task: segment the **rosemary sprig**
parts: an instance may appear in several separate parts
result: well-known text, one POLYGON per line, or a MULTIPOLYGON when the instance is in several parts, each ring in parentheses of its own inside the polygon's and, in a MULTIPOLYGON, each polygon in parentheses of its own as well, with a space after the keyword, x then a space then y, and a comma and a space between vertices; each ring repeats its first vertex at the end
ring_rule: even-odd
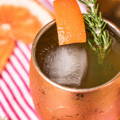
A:
POLYGON ((99 10, 99 6, 97 2, 97 0, 78 0, 81 2, 86 5, 88 9, 88 13, 86 14, 84 14, 84 18, 86 23, 88 26, 89 33, 90 31, 93 37, 93 39, 89 39, 88 42, 88 43, 92 49, 96 52, 101 59, 104 59, 105 55, 106 55, 106 53, 110 47, 112 43, 112 39, 110 37, 109 32, 106 27, 107 25, 103 19, 100 11, 99 10))

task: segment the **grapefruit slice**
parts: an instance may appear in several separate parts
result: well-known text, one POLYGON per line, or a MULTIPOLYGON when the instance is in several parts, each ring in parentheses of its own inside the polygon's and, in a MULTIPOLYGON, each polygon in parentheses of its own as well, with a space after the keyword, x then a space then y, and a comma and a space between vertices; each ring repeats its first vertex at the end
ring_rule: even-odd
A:
POLYGON ((50 13, 34 0, 0 0, 0 71, 2 70, 14 48, 15 42, 15 40, 20 40, 24 42, 25 43, 32 43, 33 39, 34 41, 35 36, 42 26, 46 24, 52 20, 53 18, 50 14, 50 13))
POLYGON ((58 33, 59 41, 59 45, 62 45, 76 43, 82 43, 86 42, 86 37, 85 26, 82 13, 81 12, 79 6, 76 1, 77 0, 56 0, 54 1, 54 5, 56 20, 58 33))
POLYGON ((21 40, 26 43, 31 43, 33 40, 35 36, 41 27, 41 24, 37 18, 38 17, 33 16, 26 8, 13 6, 9 5, 3 5, 5 6, 1 6, 0 9, 0 15, 3 11, 4 15, 3 17, 1 14, 0 20, 3 19, 4 19, 2 23, 1 21, 1 24, 6 24, 10 25, 11 30, 10 31, 12 35, 13 37, 14 35, 14 40, 21 40), (4 21, 5 20, 7 21, 4 21))
POLYGON ((0 25, 5 24, 9 25, 10 27, 10 31, 12 36, 14 36, 14 40, 21 40, 26 43, 32 43, 33 39, 34 41, 35 36, 42 26, 46 24, 52 20, 52 17, 48 11, 44 10, 44 8, 34 0, 0 0, 0 25))
POLYGON ((15 42, 14 41, 9 39, 8 37, 0 36, 0 72, 1 72, 4 66, 8 59, 8 58, 11 54, 14 48, 15 44, 15 42))

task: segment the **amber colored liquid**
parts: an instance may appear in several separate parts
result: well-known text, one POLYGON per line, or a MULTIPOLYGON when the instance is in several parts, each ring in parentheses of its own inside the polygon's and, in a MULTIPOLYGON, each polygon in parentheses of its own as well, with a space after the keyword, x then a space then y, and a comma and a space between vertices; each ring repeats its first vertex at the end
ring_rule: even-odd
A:
POLYGON ((89 49, 88 52, 88 63, 89 61, 87 72, 88 70, 86 77, 83 81, 80 86, 82 88, 89 88, 97 86, 105 83, 108 82, 108 81, 113 79, 120 71, 120 44, 117 39, 113 38, 114 40, 112 41, 114 41, 110 52, 106 56, 103 62, 101 63, 99 63, 98 58, 94 53, 94 52, 89 49))
POLYGON ((98 86, 103 84, 107 82, 116 76, 120 71, 120 39, 114 36, 114 34, 111 34, 111 38, 113 39, 113 43, 110 51, 106 56, 104 60, 105 61, 100 62, 97 55, 89 48, 87 44, 75 44, 63 46, 58 46, 57 34, 52 35, 56 32, 56 30, 54 31, 48 31, 47 35, 45 34, 41 41, 39 43, 37 47, 36 52, 36 56, 38 64, 41 70, 48 78, 57 83, 61 85, 73 88, 89 88, 98 86), (39 45, 39 44, 41 44, 43 45, 39 45))

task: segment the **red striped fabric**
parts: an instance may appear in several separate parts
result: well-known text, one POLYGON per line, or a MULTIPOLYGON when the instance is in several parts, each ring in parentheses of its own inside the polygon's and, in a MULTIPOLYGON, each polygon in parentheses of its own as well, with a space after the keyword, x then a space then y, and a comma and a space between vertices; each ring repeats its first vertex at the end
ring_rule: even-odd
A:
POLYGON ((26 45, 21 42, 16 42, 16 47, 13 52, 12 56, 10 57, 8 62, 0 76, 0 83, 1 87, 0 94, 0 101, 1 103, 0 114, 1 112, 0 116, 3 117, 5 116, 9 118, 9 120, 38 120, 38 119, 33 103, 32 99, 30 95, 29 82, 29 62, 31 54, 30 46, 26 45))
MULTIPOLYGON (((16 41, 16 47, 15 47, 13 52, 9 59, 7 64, 6 64, 5 68, 0 75, 0 119, 1 120, 1 118, 7 118, 7 120, 39 120, 30 94, 29 83, 29 64, 31 56, 31 45, 27 45, 19 41, 16 41)), ((49 15, 47 20, 47 15, 45 15, 46 17, 46 21, 43 21, 44 22, 43 25, 46 23, 50 22, 51 17, 49 15)), ((41 16, 42 21, 43 20, 45 16, 41 16)), ((47 1, 46 4, 47 5, 49 1, 47 1)), ((49 5, 51 8, 50 4, 49 2, 49 5)), ((39 18, 40 20, 40 15, 39 18)))

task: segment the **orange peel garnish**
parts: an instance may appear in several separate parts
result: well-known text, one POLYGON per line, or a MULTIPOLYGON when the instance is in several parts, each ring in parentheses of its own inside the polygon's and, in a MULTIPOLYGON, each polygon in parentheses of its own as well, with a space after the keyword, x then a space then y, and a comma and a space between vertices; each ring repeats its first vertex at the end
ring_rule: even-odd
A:
POLYGON ((59 40, 59 45, 62 45, 76 43, 82 43, 86 42, 86 34, 84 21, 83 16, 77 3, 76 0, 55 0, 54 3, 55 12, 57 27, 58 34, 59 40))

